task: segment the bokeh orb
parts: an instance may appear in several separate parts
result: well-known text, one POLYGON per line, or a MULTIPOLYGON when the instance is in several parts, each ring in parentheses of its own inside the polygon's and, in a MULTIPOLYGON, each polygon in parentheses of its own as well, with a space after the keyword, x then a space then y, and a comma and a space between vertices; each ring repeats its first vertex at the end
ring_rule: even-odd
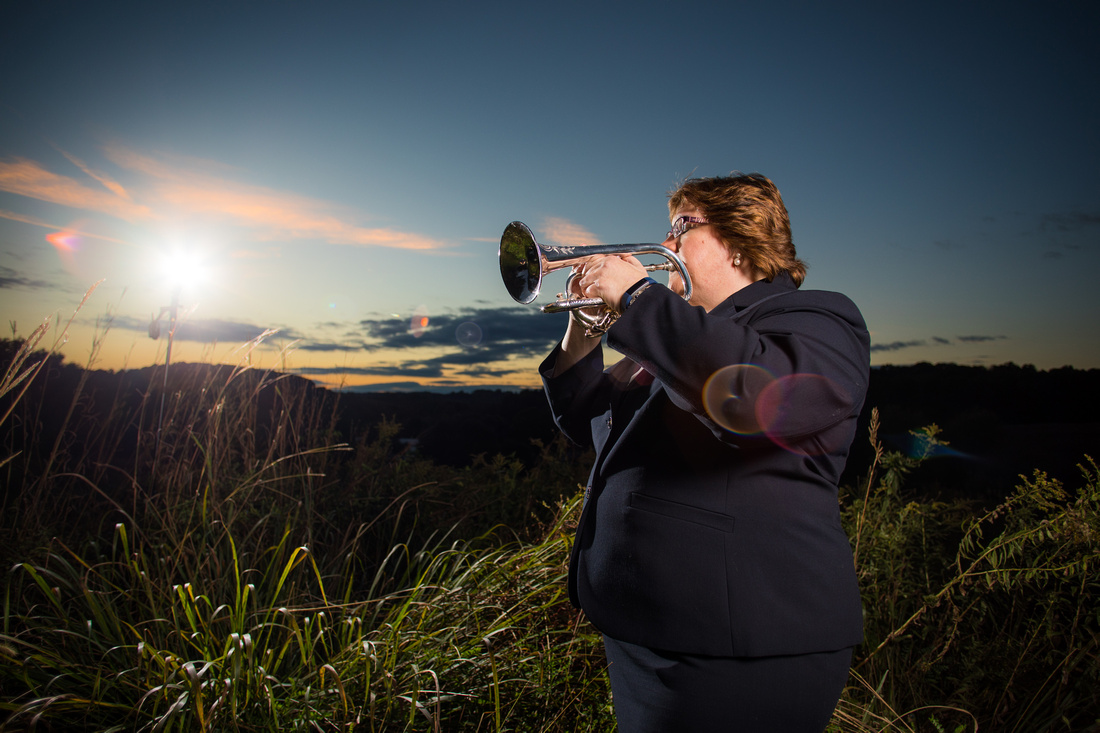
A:
POLYGON ((835 443, 842 432, 831 429, 844 419, 850 409, 849 397, 832 381, 823 375, 800 373, 778 378, 764 389, 757 400, 756 415, 762 430, 774 443, 793 453, 804 455, 819 455, 836 448, 835 443))
POLYGON ((412 317, 410 321, 410 325, 409 332, 416 338, 420 338, 425 332, 430 322, 427 307, 422 305, 415 309, 412 317))
POLYGON ((456 329, 456 339, 458 343, 465 347, 477 346, 482 341, 482 330, 476 323, 470 322, 463 322, 456 329))
POLYGON ((708 416, 722 428, 738 434, 749 435, 761 432, 762 427, 757 416, 756 403, 760 394, 776 380, 767 370, 752 364, 738 364, 724 367, 712 374, 705 384, 703 390, 703 404, 708 416))

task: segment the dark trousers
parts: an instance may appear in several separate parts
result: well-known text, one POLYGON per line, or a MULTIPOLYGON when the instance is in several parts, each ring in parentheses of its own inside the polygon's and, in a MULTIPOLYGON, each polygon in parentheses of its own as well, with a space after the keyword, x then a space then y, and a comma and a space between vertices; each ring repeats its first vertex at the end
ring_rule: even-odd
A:
POLYGON ((618 733, 821 733, 827 725, 847 679, 853 649, 803 655, 753 658, 724 658, 668 653, 604 637, 618 733))

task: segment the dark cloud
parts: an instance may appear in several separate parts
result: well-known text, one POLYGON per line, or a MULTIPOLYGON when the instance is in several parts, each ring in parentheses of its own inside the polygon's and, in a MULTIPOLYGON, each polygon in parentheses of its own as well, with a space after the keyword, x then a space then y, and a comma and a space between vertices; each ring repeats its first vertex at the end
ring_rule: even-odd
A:
POLYGON ((453 347, 445 355, 431 358, 449 364, 482 363, 547 353, 564 331, 566 314, 546 315, 532 309, 510 308, 470 308, 451 313, 429 315, 427 325, 415 332, 411 327, 411 319, 389 317, 361 320, 360 326, 374 348, 397 349, 420 349, 426 347, 453 347))
MULTIPOLYGON (((242 343, 251 341, 263 335, 267 329, 252 324, 240 323, 218 319, 187 319, 177 326, 174 337, 176 340, 206 343, 218 342, 223 343, 242 343)), ((289 334, 279 333, 282 338, 289 334)))
POLYGON ((561 336, 565 329, 564 314, 545 315, 533 309, 510 308, 468 308, 452 313, 428 314, 428 324, 422 329, 412 330, 412 319, 389 317, 362 320, 359 325, 378 348, 402 349, 429 346, 462 346, 459 329, 468 323, 476 324, 482 335, 476 347, 496 349, 506 348, 512 355, 518 350, 526 353, 532 350, 545 351, 561 336))
POLYGON ((47 281, 30 278, 22 275, 16 271, 8 267, 0 266, 0 289, 9 288, 40 289, 50 289, 55 287, 55 285, 47 281))
MULTIPOLYGON (((314 339, 290 329, 281 329, 267 338, 282 343, 295 340, 294 350, 315 353, 347 353, 393 350, 408 356, 388 363, 377 363, 367 367, 336 365, 329 367, 306 367, 290 370, 304 376, 319 376, 339 374, 379 377, 401 376, 407 379, 438 379, 444 375, 462 374, 467 377, 503 376, 529 370, 529 364, 513 367, 514 361, 547 354, 564 331, 566 314, 544 315, 534 309, 510 308, 473 308, 430 316, 419 337, 413 335, 410 318, 388 316, 361 320, 346 340, 314 339)), ((251 323, 183 317, 175 335, 175 340, 205 343, 247 343, 263 335, 266 329, 251 323)), ((110 327, 146 333, 149 329, 150 321, 131 317, 116 317, 110 327)), ((316 326, 321 331, 344 328, 347 324, 327 323, 316 326)), ((166 314, 160 320, 161 338, 166 336, 168 326, 166 314)))
MULTIPOLYGON (((204 343, 244 343, 249 342, 265 334, 268 329, 249 323, 236 322, 219 319, 206 319, 182 317, 174 335, 174 340, 204 343)), ((111 320, 111 328, 144 332, 149 332, 150 320, 118 315, 111 320)), ((283 341, 305 338, 291 329, 269 329, 274 331, 268 338, 276 338, 283 341)), ((161 337, 166 337, 169 326, 168 315, 164 313, 159 320, 161 337)))
POLYGON ((960 342, 969 343, 976 343, 1001 340, 1005 340, 1009 337, 1002 335, 997 336, 983 335, 970 335, 966 336, 958 336, 957 338, 960 342))
MULTIPOLYGON (((360 393, 383 392, 470 392, 488 389, 483 385, 469 385, 461 382, 450 380, 440 380, 428 386, 417 382, 388 382, 339 388, 340 391, 360 393)), ((512 385, 497 384, 489 388, 493 390, 518 391, 531 388, 512 385)))
POLYGON ((1100 225, 1100 214, 1092 212, 1074 211, 1059 213, 1050 213, 1042 215, 1040 222, 1040 228, 1045 231, 1054 231, 1067 233, 1080 231, 1089 227, 1100 225))
POLYGON ((317 352, 354 352, 370 350, 367 344, 361 342, 343 342, 339 343, 331 342, 312 341, 306 340, 296 345, 295 348, 300 351, 317 352))
MULTIPOLYGON (((418 382, 401 381, 399 382, 389 382, 343 388, 347 392, 418 392, 432 389, 418 382)), ((443 391, 450 391, 450 387, 444 387, 443 391)))
POLYGON ((392 376, 401 376, 407 378, 428 378, 433 379, 442 376, 444 370, 438 365, 426 364, 422 362, 410 362, 393 365, 378 365, 367 367, 350 367, 344 366, 322 367, 304 367, 287 369, 289 371, 302 376, 323 376, 336 374, 379 377, 392 376))
POLYGON ((531 376, 532 371, 529 366, 525 365, 523 367, 505 368, 491 368, 484 366, 476 366, 471 368, 459 370, 459 373, 468 378, 500 378, 508 376, 519 375, 531 376))
POLYGON ((1007 336, 973 335, 957 336, 954 341, 945 337, 934 336, 929 339, 920 339, 908 341, 898 341, 882 344, 872 344, 870 348, 871 352, 893 352, 911 348, 930 346, 947 346, 957 343, 977 343, 1007 339, 1007 336))
POLYGON ((1097 228, 1100 223, 1100 213, 1084 211, 1070 211, 1066 212, 1044 214, 1040 216, 1038 230, 1044 241, 1043 258, 1050 260, 1061 260, 1086 248, 1094 248, 1097 244, 1097 228))
MULTIPOLYGON (((531 356, 530 352, 518 353, 504 344, 494 348, 489 346, 473 347, 447 353, 424 360, 420 363, 430 363, 444 365, 462 365, 481 364, 499 361, 518 356, 531 356)), ((545 348, 537 352, 541 355, 549 352, 551 348, 545 348)))
POLYGON ((362 367, 333 366, 300 368, 291 370, 303 376, 347 375, 432 380, 438 384, 441 377, 496 378, 530 372, 530 363, 523 360, 547 354, 565 330, 565 314, 545 315, 533 308, 466 308, 455 312, 430 315, 419 336, 413 334, 411 318, 384 316, 360 320, 358 340, 340 343, 304 340, 296 349, 312 351, 346 351, 360 349, 371 351, 394 351, 405 357, 391 362, 362 367))
POLYGON ((911 341, 897 341, 885 344, 872 344, 870 348, 870 352, 890 352, 903 350, 909 348, 919 347, 927 345, 925 340, 915 340, 911 341))
MULTIPOLYGON (((342 366, 290 368, 286 371, 306 377, 318 377, 336 375, 430 379, 437 384, 442 384, 447 381, 440 378, 444 377, 446 362, 429 363, 431 360, 365 367, 346 367, 342 366)), ((475 364, 467 368, 453 369, 446 372, 451 377, 458 375, 468 378, 497 378, 519 374, 530 374, 530 366, 494 368, 485 364, 475 364)))

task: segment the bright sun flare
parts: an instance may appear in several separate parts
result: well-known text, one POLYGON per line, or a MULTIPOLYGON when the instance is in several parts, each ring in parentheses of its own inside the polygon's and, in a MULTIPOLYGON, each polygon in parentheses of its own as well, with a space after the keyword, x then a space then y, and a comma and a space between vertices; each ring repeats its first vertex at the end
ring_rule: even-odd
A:
POLYGON ((161 265, 162 272, 169 286, 174 289, 192 288, 202 284, 209 278, 209 266, 205 259, 200 253, 189 250, 176 250, 164 256, 161 265))

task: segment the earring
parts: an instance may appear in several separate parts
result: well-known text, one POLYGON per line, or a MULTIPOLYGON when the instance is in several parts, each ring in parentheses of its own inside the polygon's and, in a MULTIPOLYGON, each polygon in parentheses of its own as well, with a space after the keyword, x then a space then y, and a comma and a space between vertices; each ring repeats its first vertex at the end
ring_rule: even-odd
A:
POLYGON ((735 257, 732 264, 736 267, 740 267, 742 263, 742 258, 741 253, 738 252, 735 257))

